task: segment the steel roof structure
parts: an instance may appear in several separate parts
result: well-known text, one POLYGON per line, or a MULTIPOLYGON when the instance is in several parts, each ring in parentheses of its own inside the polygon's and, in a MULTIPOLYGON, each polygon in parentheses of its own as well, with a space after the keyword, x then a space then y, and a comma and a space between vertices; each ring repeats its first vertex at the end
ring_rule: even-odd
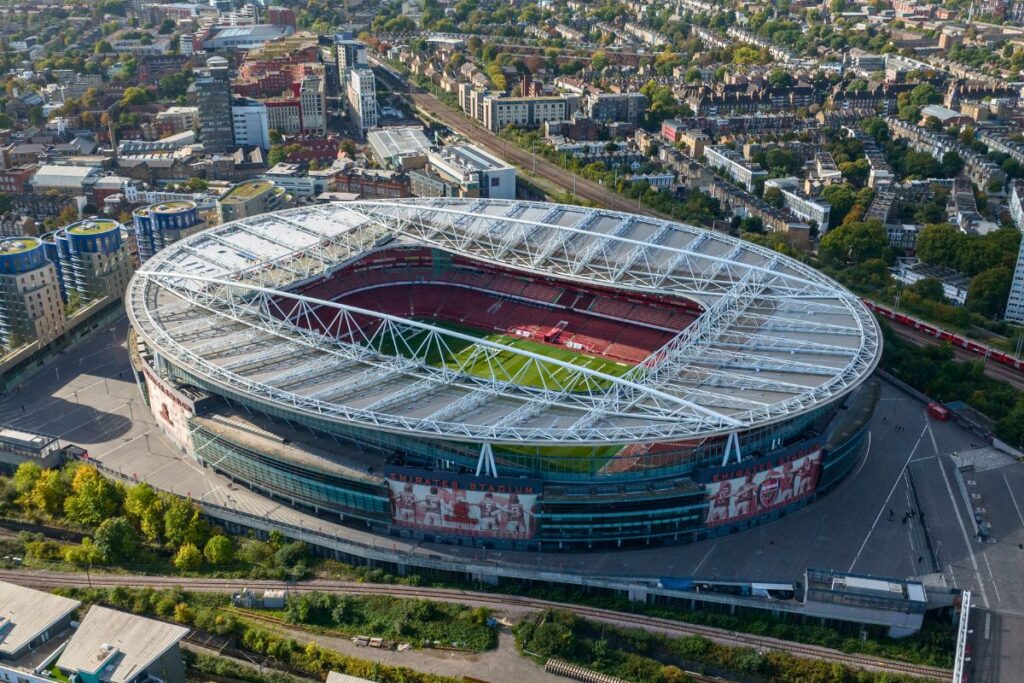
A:
POLYGON ((633 443, 686 439, 746 431, 803 414, 850 392, 875 369, 881 355, 881 336, 875 319, 856 297, 809 266, 757 245, 688 225, 598 209, 535 202, 438 198, 325 204, 265 214, 218 226, 165 248, 136 273, 129 287, 128 313, 141 338, 166 360, 207 385, 246 395, 249 400, 354 426, 464 442, 547 445, 633 443), (433 247, 495 266, 572 282, 695 300, 705 308, 696 321, 641 363, 619 377, 426 323, 296 294, 297 285, 319 278, 374 250, 398 243, 433 247), (454 341, 472 344, 457 363, 433 365, 426 361, 454 341), (329 336, 294 323, 315 314, 346 334, 329 336), (527 387, 516 380, 527 371, 541 379, 527 387), (354 319, 376 318, 372 331, 363 330, 354 319), (381 354, 380 348, 401 349, 396 355, 381 354), (515 355, 514 370, 501 360, 515 355))

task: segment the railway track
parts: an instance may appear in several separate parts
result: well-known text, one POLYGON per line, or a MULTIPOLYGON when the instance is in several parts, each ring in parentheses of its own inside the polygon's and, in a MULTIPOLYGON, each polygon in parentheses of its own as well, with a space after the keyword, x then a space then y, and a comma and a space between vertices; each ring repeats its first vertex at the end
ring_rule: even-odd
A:
POLYGON ((209 579, 199 580, 175 577, 111 575, 101 575, 88 578, 68 573, 0 571, 0 579, 39 588, 128 586, 161 589, 179 588, 186 591, 226 593, 238 588, 241 583, 253 588, 266 589, 284 589, 294 592, 341 592, 353 595, 390 595, 396 597, 467 603, 504 608, 512 607, 529 610, 563 609, 593 620, 658 632, 677 637, 698 635, 724 645, 753 648, 759 651, 783 651, 798 657, 844 663, 852 667, 938 680, 948 680, 952 672, 940 668, 884 659, 863 654, 847 653, 824 647, 735 632, 724 629, 680 622, 667 619, 605 609, 517 596, 440 588, 431 588, 386 584, 368 584, 320 579, 296 584, 271 581, 242 582, 230 579, 209 579))
MULTIPOLYGON (((984 366, 984 373, 990 378, 1005 382, 1018 389, 1024 390, 1024 374, 1012 368, 993 362, 986 362, 984 366)), ((918 346, 928 345, 935 346, 946 342, 931 335, 923 333, 913 328, 897 324, 891 324, 891 329, 898 336, 918 346)), ((980 356, 966 349, 951 345, 955 359, 962 361, 972 361, 983 360, 980 356)))
POLYGON ((654 211, 620 195, 599 184, 579 176, 574 181, 572 175, 555 164, 518 147, 494 134, 477 123, 466 118, 462 113, 450 107, 432 94, 394 73, 392 69, 376 58, 370 58, 371 64, 378 67, 380 73, 384 73, 396 93, 407 97, 414 105, 457 133, 465 137, 488 152, 524 170, 531 169, 534 174, 568 192, 575 188, 576 195, 601 207, 623 212, 646 215, 665 220, 672 220, 670 216, 654 211))

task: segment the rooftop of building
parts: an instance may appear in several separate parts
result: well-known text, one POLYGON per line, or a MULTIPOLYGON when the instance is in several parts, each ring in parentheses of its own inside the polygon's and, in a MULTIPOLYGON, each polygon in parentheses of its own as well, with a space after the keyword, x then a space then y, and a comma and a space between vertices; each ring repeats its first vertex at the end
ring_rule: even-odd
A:
POLYGON ((81 605, 79 601, 0 581, 0 655, 12 657, 40 635, 81 605))
POLYGON ((509 164, 477 147, 472 145, 452 145, 441 148, 437 154, 447 160, 465 168, 476 171, 492 171, 512 168, 509 164))
POLYGON ((0 425, 0 442, 29 447, 34 448, 42 448, 54 442, 58 438, 51 436, 23 431, 12 427, 0 425))
POLYGON ((235 203, 247 201, 265 192, 273 190, 276 187, 274 181, 261 179, 259 180, 251 180, 240 183, 228 189, 218 200, 222 203, 235 203))
POLYGON ((7 255, 21 253, 29 251, 38 247, 41 243, 39 239, 34 237, 22 236, 24 237, 17 237, 0 239, 0 254, 7 255))
POLYGON ((81 671, 93 674, 103 683, 126 683, 137 676, 189 633, 190 629, 95 605, 89 611, 69 641, 57 664, 60 668, 71 671, 81 671))
POLYGON ((374 129, 367 132, 367 140, 376 153, 384 159, 405 155, 425 153, 431 146, 429 139, 425 135, 421 126, 402 126, 386 128, 374 129))
POLYGON ((112 219, 98 218, 93 218, 73 223, 65 228, 66 232, 76 235, 94 235, 115 230, 120 228, 120 224, 116 221, 112 219))
POLYGON ((75 166, 43 165, 38 169, 31 182, 37 185, 66 186, 71 187, 80 186, 83 180, 98 173, 100 169, 90 166, 75 166))

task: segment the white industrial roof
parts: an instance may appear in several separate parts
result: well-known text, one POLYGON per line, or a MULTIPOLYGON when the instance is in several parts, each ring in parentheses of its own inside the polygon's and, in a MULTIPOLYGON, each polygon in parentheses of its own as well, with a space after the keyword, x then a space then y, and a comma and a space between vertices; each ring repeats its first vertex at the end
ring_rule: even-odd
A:
POLYGON ((57 662, 59 668, 69 671, 84 671, 97 675, 98 679, 107 683, 124 683, 134 678, 189 633, 189 629, 120 611, 94 605, 76 630, 57 662))
POLYGON ((63 597, 5 582, 0 582, 0 655, 11 657, 65 616, 80 606, 80 601, 63 597))
MULTIPOLYGON (((856 297, 814 269, 766 248, 693 226, 598 209, 533 202, 436 198, 337 203, 271 213, 219 226, 165 248, 137 272, 129 288, 129 314, 143 339, 186 373, 276 407, 360 427, 473 442, 555 444, 638 443, 698 438, 747 430, 804 414, 849 392, 875 369, 882 347, 876 320, 856 297), (480 339, 471 342, 489 358, 490 375, 436 366, 424 359, 370 354, 362 343, 314 335, 264 309, 278 302, 337 310, 340 317, 353 314, 344 304, 296 295, 297 283, 314 281, 390 241, 436 248, 527 275, 698 302, 705 311, 646 361, 617 377, 480 339), (549 388, 519 386, 503 357, 557 374, 549 388)), ((402 338, 423 334, 464 344, 467 340, 442 326, 374 313, 381 325, 402 338)))
POLYGON ((402 126, 389 128, 373 129, 367 133, 367 139, 374 151, 380 159, 387 160, 404 155, 424 153, 432 147, 421 126, 402 126))
POLYGON ((81 188, 82 181, 90 176, 98 174, 98 168, 83 166, 42 165, 36 172, 31 182, 34 185, 49 187, 63 187, 77 189, 81 188))

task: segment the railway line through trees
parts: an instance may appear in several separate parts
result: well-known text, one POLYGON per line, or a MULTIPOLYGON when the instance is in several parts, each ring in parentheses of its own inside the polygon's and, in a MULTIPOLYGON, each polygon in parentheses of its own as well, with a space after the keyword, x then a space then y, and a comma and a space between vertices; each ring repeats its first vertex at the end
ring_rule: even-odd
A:
POLYGON ((856 668, 935 680, 948 680, 951 674, 945 669, 885 659, 869 655, 842 652, 838 650, 644 615, 593 607, 518 596, 454 589, 385 584, 372 584, 323 579, 295 583, 274 581, 242 581, 234 579, 202 579, 182 577, 94 574, 90 577, 68 572, 32 571, 13 571, 0 571, 0 580, 43 589, 65 588, 146 587, 156 589, 178 589, 197 592, 230 593, 244 583, 247 587, 260 590, 283 589, 293 592, 334 592, 352 595, 388 595, 400 598, 421 599, 495 608, 513 608, 533 610, 557 609, 571 611, 580 617, 625 628, 636 628, 675 637, 701 636, 723 645, 752 648, 762 652, 772 650, 786 652, 797 657, 837 662, 856 668))

